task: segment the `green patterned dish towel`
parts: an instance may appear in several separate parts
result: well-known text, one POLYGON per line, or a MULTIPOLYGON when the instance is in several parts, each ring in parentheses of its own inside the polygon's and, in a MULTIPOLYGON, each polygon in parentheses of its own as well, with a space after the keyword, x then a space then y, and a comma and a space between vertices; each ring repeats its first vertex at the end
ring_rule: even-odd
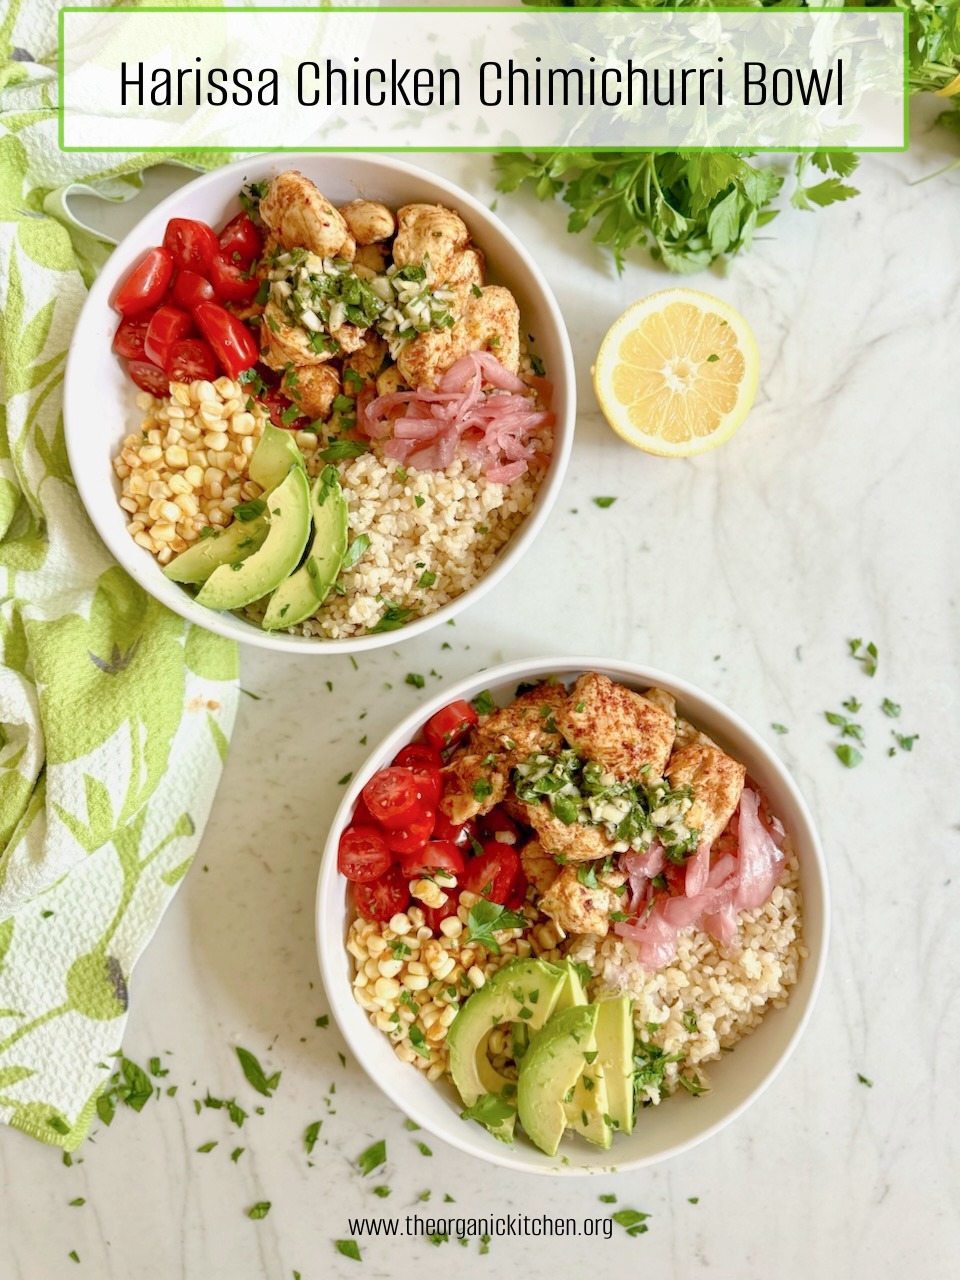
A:
POLYGON ((63 155, 56 145, 56 6, 47 0, 13 1, 0 32, 0 525, 0 1120, 70 1151, 83 1141, 96 1110, 96 1097, 112 1073, 126 1023, 129 975, 194 856, 221 772, 238 699, 236 646, 185 622, 152 600, 113 563, 85 516, 69 471, 64 442, 62 387, 66 354, 89 280, 110 247, 66 216, 65 194, 79 185, 112 199, 127 199, 138 189, 143 157, 63 155))

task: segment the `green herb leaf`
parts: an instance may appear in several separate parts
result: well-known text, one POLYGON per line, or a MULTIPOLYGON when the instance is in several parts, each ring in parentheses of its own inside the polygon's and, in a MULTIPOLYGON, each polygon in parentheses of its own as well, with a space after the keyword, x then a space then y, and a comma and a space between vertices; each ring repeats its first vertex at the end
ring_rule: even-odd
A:
POLYGON ((788 728, 784 725, 780 723, 772 722, 770 727, 777 733, 783 735, 789 732, 788 728))
POLYGON ((601 509, 605 509, 610 507, 617 501, 617 497, 594 497, 593 500, 594 504, 601 509))
POLYGON ((213 1140, 203 1144, 195 1149, 199 1153, 208 1153, 214 1149, 218 1145, 218 1141, 213 1140))
POLYGON ((857 1074, 857 1078, 860 1083, 869 1088, 873 1088, 873 1081, 862 1074, 858 1072, 857 1074))
POLYGON ((271 1202, 267 1201, 261 1201, 253 1205, 247 1212, 247 1217, 254 1220, 259 1220, 265 1218, 269 1213, 271 1206, 271 1202))
POLYGON ((472 705, 479 715, 489 715, 496 709, 496 705, 489 690, 483 690, 471 700, 472 705))
POLYGON ((367 1176, 386 1161, 386 1141, 381 1139, 365 1149, 357 1159, 357 1165, 363 1176, 367 1176))
POLYGON ((501 948, 494 936, 495 931, 526 927, 527 921, 526 916, 511 911, 499 904, 483 899, 469 909, 467 923, 470 941, 477 945, 482 945, 495 954, 501 954, 501 948))
POLYGON ((330 463, 342 460, 355 458, 369 452, 369 443, 355 440, 343 439, 334 441, 321 451, 319 455, 325 462, 330 463))
POLYGON ((373 1188, 373 1193, 380 1198, 387 1198, 391 1193, 391 1189, 385 1185, 380 1185, 373 1188))
POLYGON ((237 1046, 236 1052, 245 1076, 247 1080, 256 1091, 266 1097, 271 1097, 280 1080, 280 1071, 269 1077, 266 1076, 256 1056, 244 1048, 237 1046))
POLYGON ((307 1154, 311 1154, 318 1139, 320 1130, 322 1126, 322 1121, 318 1120, 310 1124, 306 1129, 304 1135, 304 1141, 307 1154))
POLYGON ((900 704, 896 703, 885 697, 882 703, 881 708, 884 714, 891 718, 898 718, 902 710, 900 704))
POLYGON ((622 1209, 611 1214, 612 1220, 626 1229, 628 1235, 633 1236, 645 1233, 648 1229, 645 1222, 650 1218, 649 1214, 633 1209, 622 1209))
POLYGON ((341 1239, 335 1241, 335 1245, 339 1253, 346 1257, 359 1262, 362 1261, 360 1249, 354 1239, 341 1239))
POLYGON ((425 678, 422 674, 411 672, 405 676, 405 682, 419 689, 425 688, 425 678))
POLYGON ((837 757, 846 768, 853 768, 863 761, 862 753, 854 747, 847 743, 842 743, 835 745, 834 750, 837 757))

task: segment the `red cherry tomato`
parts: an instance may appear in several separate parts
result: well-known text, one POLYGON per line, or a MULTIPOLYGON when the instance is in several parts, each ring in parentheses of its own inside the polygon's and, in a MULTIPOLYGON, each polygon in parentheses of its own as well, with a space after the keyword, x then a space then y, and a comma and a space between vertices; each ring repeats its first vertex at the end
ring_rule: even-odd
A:
POLYGON ((165 367, 171 346, 187 336, 193 330, 193 323, 189 313, 176 308, 164 305, 157 310, 151 318, 145 334, 144 347, 146 358, 161 367, 165 367))
POLYGON ((464 861, 461 851, 452 842, 431 840, 416 852, 401 855, 400 862, 401 870, 408 879, 430 874, 440 871, 446 871, 459 878, 464 870, 464 861))
POLYGON ((211 260, 219 251, 220 247, 216 233, 208 224, 197 220, 174 218, 168 222, 163 241, 164 248, 169 251, 176 266, 181 270, 206 275, 211 260))
POLYGON ((358 910, 365 919, 376 921, 388 921, 393 915, 405 910, 411 900, 408 884, 399 867, 394 864, 387 872, 377 879, 368 883, 354 884, 354 896, 358 910))
POLYGON ((478 819, 478 823, 482 840, 494 840, 507 844, 516 844, 519 839, 519 829, 517 825, 502 808, 495 808, 478 819))
POLYGON ((474 819, 469 819, 466 823, 458 825, 451 822, 446 815, 438 811, 434 832, 434 838, 440 840, 448 840, 461 847, 469 847, 472 839, 476 836, 477 825, 474 819))
POLYGON ((413 853, 423 848, 433 833, 435 822, 435 811, 431 808, 424 808, 420 815, 410 820, 409 824, 397 829, 384 829, 384 838, 389 848, 394 852, 401 855, 413 853))
POLYGON ((511 846, 494 842, 485 845, 483 854, 469 860, 460 881, 460 887, 502 905, 506 903, 521 872, 519 857, 511 846))
POLYGON ((169 350, 165 365, 165 369, 172 381, 188 383, 196 380, 213 381, 217 375, 216 359, 210 345, 201 339, 189 338, 174 342, 169 350))
POLYGON ((394 830, 408 826, 411 820, 420 816, 424 807, 421 800, 418 784, 413 774, 405 768, 388 767, 377 772, 363 788, 362 794, 369 810, 377 822, 394 830))
POLYGON ((251 275, 247 267, 230 259, 222 253, 218 253, 213 259, 209 269, 211 282, 218 299, 223 302, 244 303, 250 302, 258 291, 261 282, 256 275, 251 275))
POLYGON ((478 721, 477 713, 469 703, 463 700, 458 700, 445 707, 430 718, 424 727, 424 735, 429 745, 439 751, 460 741, 478 721))
POLYGON ((520 912, 525 903, 529 883, 521 868, 518 876, 509 892, 505 905, 509 910, 520 912))
POLYGON ((439 907, 422 907, 426 924, 436 936, 441 932, 440 925, 444 920, 457 914, 459 903, 457 892, 447 893, 447 900, 439 907))
POLYGON ((294 417, 290 417, 290 411, 293 406, 293 402, 276 388, 271 388, 260 397, 262 403, 267 410, 272 424, 278 428, 296 431, 302 429, 311 420, 306 416, 299 413, 294 417))
POLYGON ((443 762, 440 753, 425 743, 416 742, 402 747, 395 758, 393 763, 397 765, 408 766, 414 763, 429 763, 440 769, 443 762))
POLYGON ((205 277, 191 270, 180 270, 175 277, 172 289, 172 300, 175 305, 190 312, 198 305, 204 302, 211 302, 217 299, 212 285, 205 277))
POLYGON ((358 798, 354 809, 352 821, 354 825, 375 825, 376 821, 373 817, 366 805, 361 794, 358 798))
POLYGON ((366 883, 376 880, 388 870, 394 861, 381 833, 374 826, 352 826, 346 828, 340 838, 338 850, 338 868, 343 875, 355 883, 366 883))
POLYGON ((235 379, 242 372, 255 364, 259 355, 257 343, 250 331, 245 325, 219 304, 207 302, 199 304, 194 310, 194 317, 203 336, 211 346, 221 366, 230 378, 235 379))
POLYGON ((113 307, 124 316, 133 316, 156 307, 162 300, 172 277, 174 266, 172 255, 164 248, 158 247, 149 251, 127 276, 114 299, 113 307))
POLYGON ((409 747, 403 748, 394 760, 393 765, 406 768, 413 774, 418 784, 423 804, 431 808, 435 808, 442 793, 441 761, 439 754, 422 745, 418 751, 409 747), (412 750, 417 752, 411 755, 412 750))
POLYGON ((146 361, 132 360, 127 364, 127 372, 134 383, 141 389, 158 398, 169 396, 169 384, 170 380, 167 374, 155 365, 146 361))
POLYGON ((237 215, 226 224, 219 236, 219 250, 226 259, 244 267, 248 268, 251 262, 260 255, 263 243, 261 234, 255 223, 245 214, 241 213, 237 215))
POLYGON ((153 313, 149 312, 135 317, 125 317, 121 319, 115 334, 112 346, 113 351, 118 355, 126 359, 141 360, 145 359, 144 344, 145 335, 151 317, 153 313))

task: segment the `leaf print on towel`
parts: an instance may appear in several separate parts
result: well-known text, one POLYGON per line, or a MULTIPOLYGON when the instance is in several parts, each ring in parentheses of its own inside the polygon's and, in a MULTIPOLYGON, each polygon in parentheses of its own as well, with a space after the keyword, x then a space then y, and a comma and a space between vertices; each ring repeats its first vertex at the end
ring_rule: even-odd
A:
POLYGON ((23 176, 28 168, 27 152, 19 138, 9 133, 0 139, 0 221, 17 223, 18 242, 27 255, 39 266, 56 271, 74 270, 76 265, 68 232, 52 219, 38 216, 42 207, 43 191, 38 187, 25 194, 23 176))

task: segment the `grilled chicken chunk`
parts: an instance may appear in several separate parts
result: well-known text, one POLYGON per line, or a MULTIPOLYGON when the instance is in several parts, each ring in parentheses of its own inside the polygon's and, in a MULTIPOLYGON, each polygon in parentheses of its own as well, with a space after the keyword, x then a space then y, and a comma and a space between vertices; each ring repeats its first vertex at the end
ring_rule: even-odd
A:
POLYGON ((397 358, 397 364, 406 383, 411 386, 434 388, 445 372, 461 357, 475 350, 489 350, 505 368, 516 374, 519 369, 519 309, 511 292, 500 286, 488 286, 480 290, 480 297, 469 294, 464 301, 456 324, 451 329, 429 330, 421 333, 402 348, 397 358))
POLYGON ((601 859, 612 853, 612 842, 608 838, 604 828, 594 825, 587 825, 577 822, 566 824, 553 814, 548 804, 527 804, 525 821, 533 827, 545 851, 567 863, 581 863, 601 859))
POLYGON ((567 933, 588 933, 603 937, 609 932, 609 914, 619 908, 619 898, 612 888, 601 882, 591 888, 579 882, 575 868, 567 867, 562 870, 537 903, 539 910, 550 917, 567 933))
POLYGON ((368 246, 388 240, 394 233, 396 226, 394 216, 390 209, 381 203, 368 200, 356 199, 341 207, 340 212, 353 238, 358 246, 368 246))
POLYGON ((744 766, 727 755, 716 746, 694 743, 674 751, 667 766, 667 777, 674 788, 689 785, 693 791, 693 803, 683 818, 687 826, 700 832, 700 844, 712 844, 724 829, 739 803, 744 786, 746 772, 744 766))
POLYGON ((526 691, 505 708, 497 710, 485 720, 478 733, 495 751, 508 753, 512 765, 539 751, 554 756, 563 748, 563 743, 556 725, 556 715, 567 700, 566 690, 562 684, 545 682, 535 688, 526 691))
POLYGON ((673 695, 662 689, 654 687, 644 691, 643 696, 646 700, 659 708, 676 720, 676 701, 673 695))
MULTIPOLYGON (((364 382, 375 381, 380 370, 388 350, 386 342, 372 331, 368 331, 364 345, 344 359, 344 370, 353 370, 364 382)), ((353 395, 357 388, 355 384, 349 388, 349 394, 353 395)), ((347 382, 354 382, 351 378, 347 382)))
POLYGON ((302 412, 311 418, 325 420, 330 414, 333 401, 340 391, 340 376, 336 368, 329 364, 295 367, 286 371, 281 382, 281 389, 302 412))
POLYGON ((674 718, 651 701, 598 673, 586 673, 578 679, 555 721, 565 739, 585 758, 594 761, 623 781, 654 780, 662 776, 674 741, 675 727, 674 718))
POLYGON ((470 231, 457 213, 440 205, 413 204, 400 207, 397 216, 397 233, 393 248, 393 260, 399 268, 412 265, 420 266, 428 259, 430 275, 438 285, 454 276, 462 267, 458 267, 458 259, 466 253, 470 245, 470 231))
POLYGON ((556 862, 543 848, 539 840, 535 836, 520 849, 520 858, 523 871, 526 878, 534 887, 538 895, 543 895, 552 884, 559 874, 560 868, 556 862))
POLYGON ((444 790, 439 805, 441 812, 453 823, 459 825, 471 818, 488 812, 505 798, 508 773, 500 760, 487 763, 489 757, 469 750, 455 754, 442 770, 444 790))
POLYGON ((285 249, 304 247, 322 257, 338 257, 353 261, 356 245, 345 219, 319 191, 313 183, 297 171, 287 171, 274 178, 260 201, 259 210, 262 221, 285 249))

